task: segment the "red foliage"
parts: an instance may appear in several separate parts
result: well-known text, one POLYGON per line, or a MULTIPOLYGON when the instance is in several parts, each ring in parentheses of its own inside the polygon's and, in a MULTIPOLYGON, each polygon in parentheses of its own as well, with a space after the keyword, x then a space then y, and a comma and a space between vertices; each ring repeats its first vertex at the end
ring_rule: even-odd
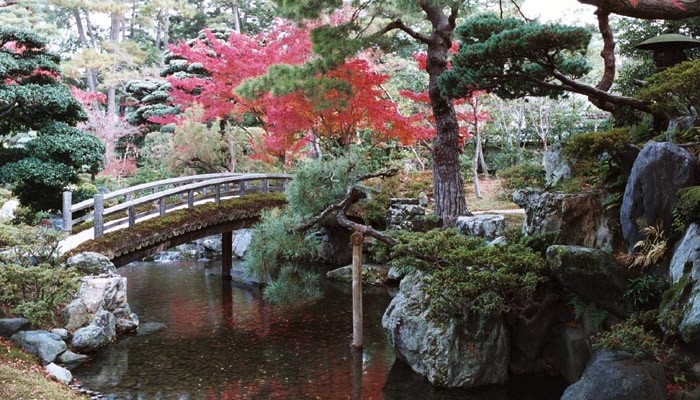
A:
MULTIPOLYGON (((297 65, 309 60, 312 54, 308 31, 295 25, 278 21, 272 32, 251 37, 233 32, 226 42, 218 40, 210 33, 206 33, 206 41, 198 41, 191 45, 181 44, 171 47, 172 53, 186 59, 190 64, 198 63, 207 71, 209 76, 183 78, 169 77, 173 89, 171 96, 174 103, 186 108, 195 103, 202 104, 205 111, 203 119, 209 121, 219 118, 239 121, 245 113, 252 113, 261 121, 266 132, 264 143, 253 146, 258 153, 271 153, 257 158, 269 160, 269 155, 285 157, 300 152, 311 141, 328 139, 345 146, 356 139, 358 130, 369 130, 373 141, 397 139, 405 143, 430 136, 427 130, 416 126, 416 117, 406 118, 399 113, 396 104, 386 96, 381 86, 389 77, 374 72, 366 60, 354 59, 318 77, 336 83, 323 90, 300 90, 280 96, 267 93, 253 100, 246 100, 236 94, 235 90, 244 80, 265 74, 270 66, 276 64, 297 65)), ((177 117, 151 118, 151 122, 162 123, 177 122, 177 117)))
POLYGON ((400 114, 395 103, 386 96, 381 86, 389 77, 372 71, 371 67, 366 60, 354 59, 327 73, 324 77, 334 79, 347 85, 349 90, 345 91, 340 88, 333 88, 313 97, 300 92, 284 96, 269 98, 266 119, 269 135, 266 141, 268 148, 275 152, 284 151, 296 142, 298 132, 310 132, 316 136, 332 139, 343 145, 348 145, 356 139, 357 130, 368 130, 374 142, 386 141, 390 139, 399 139, 403 144, 430 137, 428 131, 415 126, 415 118, 407 118, 400 114))
POLYGON ((101 92, 84 91, 74 86, 71 86, 70 91, 72 96, 77 100, 85 107, 91 107, 95 103, 102 104, 106 104, 107 98, 105 94, 101 92))
MULTIPOLYGON (((169 80, 173 88, 171 95, 174 103, 187 107, 195 103, 201 104, 205 111, 204 120, 212 120, 218 118, 236 118, 254 109, 258 104, 247 102, 234 93, 234 89, 246 79, 262 75, 266 73, 270 65, 279 64, 301 64, 311 55, 311 43, 307 31, 291 24, 277 21, 274 31, 265 34, 261 33, 253 37, 232 32, 226 42, 219 40, 210 32, 205 32, 206 41, 199 40, 191 45, 181 43, 170 48, 173 53, 184 58, 191 64, 199 64, 211 75, 207 77, 191 77, 182 79, 170 76, 169 80)), ((169 117, 151 118, 152 122, 163 124, 177 121, 177 117, 169 117)))
MULTIPOLYGON (((458 121, 460 123, 459 146, 463 146, 464 142, 474 137, 470 132, 470 127, 474 126, 478 123, 487 122, 493 120, 487 111, 479 109, 478 97, 486 92, 483 91, 475 91, 471 93, 469 98, 454 99, 454 103, 458 121)), ((431 103, 428 92, 424 91, 419 93, 408 90, 400 90, 399 94, 403 97, 417 103, 419 110, 412 118, 415 120, 424 120, 427 126, 423 129, 428 129, 432 132, 430 136, 434 135, 435 129, 435 121, 430 108, 431 103)), ((426 70, 427 60, 427 52, 414 52, 412 56, 421 70, 426 70)), ((458 44, 454 42, 449 52, 456 53, 458 50, 458 44)), ((448 64, 448 70, 452 65, 448 64)))

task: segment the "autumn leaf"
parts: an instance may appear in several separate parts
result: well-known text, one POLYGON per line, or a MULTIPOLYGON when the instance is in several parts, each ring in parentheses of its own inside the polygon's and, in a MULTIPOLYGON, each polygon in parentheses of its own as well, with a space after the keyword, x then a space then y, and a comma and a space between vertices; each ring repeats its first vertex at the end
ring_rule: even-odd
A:
POLYGON ((638 6, 640 0, 630 0, 630 2, 633 7, 637 7, 637 4, 638 6))

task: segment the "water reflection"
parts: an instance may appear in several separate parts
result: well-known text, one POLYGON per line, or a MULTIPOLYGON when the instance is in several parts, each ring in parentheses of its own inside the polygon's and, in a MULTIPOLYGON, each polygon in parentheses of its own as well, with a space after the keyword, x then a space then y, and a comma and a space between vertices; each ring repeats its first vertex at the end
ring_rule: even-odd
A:
POLYGON ((222 284, 219 276, 212 274, 217 268, 209 268, 204 264, 175 262, 166 264, 142 263, 131 265, 119 271, 128 278, 130 304, 143 321, 164 322, 168 328, 149 336, 134 336, 125 338, 96 355, 93 361, 74 371, 79 380, 88 388, 107 394, 108 398, 133 399, 174 398, 201 399, 260 399, 277 398, 306 399, 353 398, 378 399, 393 358, 378 322, 390 299, 383 291, 365 294, 366 340, 368 344, 359 358, 350 347, 351 321, 350 297, 335 286, 327 285, 324 300, 315 303, 285 308, 273 307, 261 300, 259 294, 245 288, 222 284))
POLYGON ((325 284, 323 300, 314 303, 284 308, 270 306, 253 290, 221 282, 218 264, 172 262, 167 264, 136 263, 119 270, 128 279, 130 304, 143 322, 163 322, 167 328, 152 334, 126 337, 95 355, 92 360, 72 372, 88 388, 102 392, 110 399, 465 399, 523 400, 532 399, 558 399, 563 389, 549 385, 528 390, 520 385, 489 389, 479 392, 437 390, 401 363, 394 364, 394 355, 387 345, 380 319, 390 300, 385 288, 364 293, 365 347, 363 351, 355 351, 350 347, 352 328, 350 288, 346 285, 325 284))

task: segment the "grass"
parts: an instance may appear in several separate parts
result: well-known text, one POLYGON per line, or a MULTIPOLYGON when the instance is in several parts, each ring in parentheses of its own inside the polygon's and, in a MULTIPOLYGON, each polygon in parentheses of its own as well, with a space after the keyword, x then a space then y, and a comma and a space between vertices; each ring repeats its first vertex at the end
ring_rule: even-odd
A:
POLYGON ((511 201, 511 193, 502 187, 499 179, 492 176, 482 176, 479 177, 479 185, 481 198, 476 198, 473 182, 465 182, 465 194, 468 207, 470 211, 508 210, 520 208, 516 204, 511 201))
POLYGON ((68 400, 87 399, 88 397, 75 393, 68 387, 60 383, 52 381, 45 374, 36 357, 26 353, 16 347, 9 341, 0 338, 0 399, 27 400, 68 400))

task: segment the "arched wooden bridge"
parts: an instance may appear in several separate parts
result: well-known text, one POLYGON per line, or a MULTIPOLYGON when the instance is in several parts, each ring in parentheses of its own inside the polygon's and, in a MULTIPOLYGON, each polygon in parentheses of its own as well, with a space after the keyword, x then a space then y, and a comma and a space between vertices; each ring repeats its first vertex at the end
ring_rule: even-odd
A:
POLYGON ((63 209, 63 230, 70 234, 83 223, 89 227, 64 239, 59 246, 60 253, 69 255, 84 251, 94 251, 104 254, 114 262, 118 267, 177 245, 215 234, 222 234, 222 276, 228 276, 231 263, 231 232, 251 225, 256 222, 263 210, 285 205, 284 197, 277 193, 283 191, 292 176, 287 174, 259 174, 223 173, 188 176, 169 179, 143 184, 103 194, 96 194, 93 199, 71 204, 72 192, 64 192, 63 209))

